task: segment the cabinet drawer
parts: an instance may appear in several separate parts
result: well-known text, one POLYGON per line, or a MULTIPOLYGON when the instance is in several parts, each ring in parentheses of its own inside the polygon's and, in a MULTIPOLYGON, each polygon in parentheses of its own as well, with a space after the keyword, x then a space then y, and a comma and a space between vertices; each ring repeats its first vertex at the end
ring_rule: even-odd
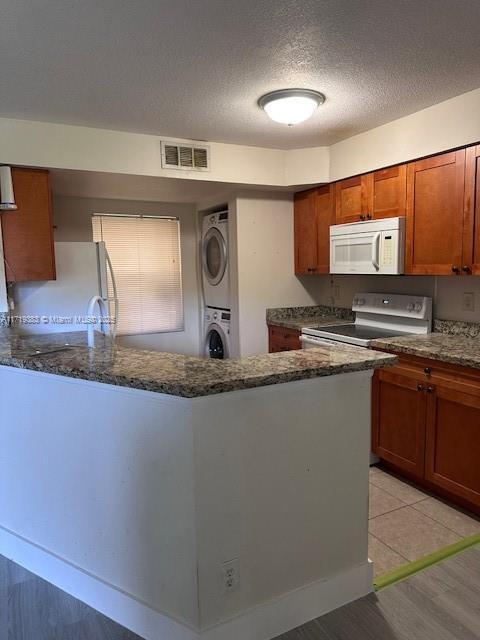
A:
POLYGON ((465 391, 466 387, 469 389, 469 393, 480 396, 480 371, 461 366, 423 358, 401 354, 397 354, 400 360, 399 364, 388 369, 392 372, 398 372, 399 374, 409 378, 416 379, 427 385, 429 384, 433 386, 438 385, 447 384, 451 390, 465 391))

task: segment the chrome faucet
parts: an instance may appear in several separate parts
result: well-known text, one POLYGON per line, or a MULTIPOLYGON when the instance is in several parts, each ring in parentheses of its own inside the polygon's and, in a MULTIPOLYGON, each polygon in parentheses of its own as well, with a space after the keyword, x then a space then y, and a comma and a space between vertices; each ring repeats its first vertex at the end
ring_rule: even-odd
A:
MULTIPOLYGON (((87 310, 87 316, 89 317, 93 316, 94 310, 96 305, 98 304, 100 315, 103 319, 108 315, 107 307, 104 300, 98 295, 92 297, 89 302, 87 310)), ((94 324, 89 322, 87 329, 87 343, 89 348, 94 348, 95 344, 95 339, 94 324)), ((103 330, 104 324, 102 321, 101 326, 102 332, 103 330)))

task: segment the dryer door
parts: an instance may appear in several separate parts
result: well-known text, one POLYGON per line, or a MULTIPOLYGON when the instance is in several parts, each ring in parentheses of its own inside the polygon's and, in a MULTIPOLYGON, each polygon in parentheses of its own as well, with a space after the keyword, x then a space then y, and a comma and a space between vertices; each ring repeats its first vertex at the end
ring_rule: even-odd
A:
POLYGON ((210 284, 214 286, 220 283, 226 270, 228 257, 226 244, 224 238, 221 233, 216 227, 212 227, 204 236, 202 249, 203 259, 203 268, 204 274, 210 284))
POLYGON ((227 341, 225 333, 221 327, 215 323, 209 326, 206 337, 205 346, 205 356, 209 358, 220 359, 229 358, 227 341))

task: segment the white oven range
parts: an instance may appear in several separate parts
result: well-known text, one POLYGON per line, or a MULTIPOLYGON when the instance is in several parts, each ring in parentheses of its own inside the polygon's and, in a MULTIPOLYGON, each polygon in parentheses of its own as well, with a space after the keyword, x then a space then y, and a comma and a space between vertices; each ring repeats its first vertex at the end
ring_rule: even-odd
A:
POLYGON ((307 327, 302 328, 301 342, 304 349, 312 348, 327 344, 344 344, 365 347, 369 347, 371 341, 378 338, 417 334, 425 334, 431 332, 432 318, 432 301, 429 297, 394 294, 370 293, 359 293, 354 296, 352 311, 356 313, 355 321, 343 324, 307 327))

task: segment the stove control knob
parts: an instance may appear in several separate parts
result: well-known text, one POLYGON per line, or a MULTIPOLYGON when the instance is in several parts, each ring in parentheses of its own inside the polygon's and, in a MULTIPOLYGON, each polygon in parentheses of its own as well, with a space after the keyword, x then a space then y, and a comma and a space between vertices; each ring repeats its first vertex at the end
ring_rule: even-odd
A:
POLYGON ((362 298, 360 298, 356 300, 356 304, 359 306, 363 306, 365 304, 365 300, 362 298))
POLYGON ((415 311, 421 311, 422 307, 423 306, 419 303, 416 303, 414 307, 415 311))
POLYGON ((414 305, 412 303, 408 303, 406 307, 407 311, 413 311, 414 309, 414 305))

